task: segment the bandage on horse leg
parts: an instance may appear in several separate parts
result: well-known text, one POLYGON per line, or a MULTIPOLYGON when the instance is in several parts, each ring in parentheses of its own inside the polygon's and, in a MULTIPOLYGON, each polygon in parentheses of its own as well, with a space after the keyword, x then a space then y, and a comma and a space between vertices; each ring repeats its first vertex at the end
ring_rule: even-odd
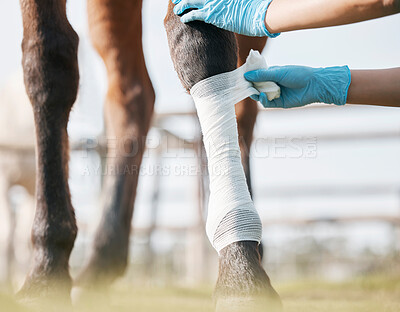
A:
MULTIPOLYGON (((179 78, 184 88, 194 94, 193 86, 199 82, 213 76, 230 72, 235 70, 237 62, 237 42, 233 34, 208 24, 197 22, 186 24, 181 23, 179 19, 173 12, 173 6, 170 1, 165 22, 165 26, 169 44, 171 57, 179 78)), ((260 262, 259 247, 257 242, 259 239, 257 235, 256 241, 237 241, 220 250, 219 255, 219 273, 214 294, 216 301, 216 308, 217 312, 232 311, 232 298, 243 298, 246 302, 247 310, 254 311, 251 301, 256 297, 260 299, 264 310, 272 311, 270 307, 281 306, 279 298, 272 286, 269 279, 260 262)), ((248 210, 242 209, 230 210, 228 209, 217 224, 215 234, 215 244, 213 236, 212 241, 214 245, 222 246, 226 236, 230 237, 232 233, 236 232, 237 228, 233 227, 225 232, 226 224, 232 224, 231 219, 238 220, 244 215, 248 218, 248 210)), ((234 106, 240 97, 233 100, 228 106, 234 122, 236 122, 234 106)), ((250 220, 252 225, 260 225, 258 215, 256 215, 257 222, 250 220)), ((227 88, 222 83, 221 89, 227 88)), ((252 94, 243 95, 242 99, 252 94)), ((240 155, 235 158, 240 160, 240 155)), ((222 125, 219 130, 224 129, 222 125)), ((254 232, 260 231, 251 229, 254 232)), ((227 203, 232 202, 228 199, 227 203)), ((243 225, 247 227, 248 223, 243 225)))
MULTIPOLYGON (((218 252, 233 242, 244 241, 253 241, 260 242, 262 233, 261 221, 252 201, 246 182, 244 171, 242 166, 239 146, 237 125, 234 105, 245 98, 253 94, 259 94, 259 90, 254 88, 252 84, 244 79, 244 73, 250 70, 266 68, 266 63, 263 57, 257 52, 251 51, 246 63, 238 69, 210 77, 195 84, 190 91, 196 106, 203 134, 203 138, 208 159, 208 165, 210 180, 210 196, 206 230, 210 241, 218 252)), ((256 86, 265 91, 270 98, 278 97, 280 93, 279 87, 272 83, 256 86)))

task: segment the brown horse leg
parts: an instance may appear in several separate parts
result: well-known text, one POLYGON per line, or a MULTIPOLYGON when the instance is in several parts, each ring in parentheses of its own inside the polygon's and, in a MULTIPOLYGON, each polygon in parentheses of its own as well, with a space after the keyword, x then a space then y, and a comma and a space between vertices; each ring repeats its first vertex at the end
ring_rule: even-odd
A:
POLYGON ((57 291, 68 301, 71 285, 71 280, 68 270, 68 262, 77 232, 74 211, 71 203, 68 182, 68 144, 67 125, 69 113, 77 95, 79 76, 77 57, 78 37, 68 22, 66 15, 66 0, 21 0, 24 34, 22 45, 24 78, 27 93, 33 107, 36 130, 37 173, 36 182, 36 210, 32 232, 33 250, 33 264, 19 295, 23 297, 37 298, 57 291))
MULTIPOLYGON (((237 62, 237 47, 234 35, 210 25, 198 22, 194 22, 187 25, 182 24, 179 18, 172 13, 173 5, 170 3, 165 21, 171 56, 178 75, 184 87, 188 90, 197 82, 210 76, 235 69, 237 62)), ((219 275, 215 291, 217 311, 252 311, 261 306, 263 311, 272 311, 281 309, 279 297, 271 285, 268 277, 261 265, 257 243, 246 241, 233 243, 221 250, 219 258, 219 275)))
MULTIPOLYGON (((250 173, 250 163, 249 154, 253 136, 253 131, 257 116, 258 110, 257 103, 250 98, 248 98, 236 104, 235 108, 237 117, 239 137, 239 141, 241 152, 242 161, 250 193, 252 194, 252 189, 250 173)), ((244 64, 251 49, 257 50, 261 52, 266 44, 267 38, 250 37, 241 35, 236 35, 239 47, 238 60, 238 67, 244 64)))
POLYGON ((106 168, 107 172, 103 188, 103 215, 95 235, 92 251, 88 264, 76 281, 77 286, 88 287, 97 285, 100 280, 104 286, 123 274, 127 265, 130 230, 140 166, 145 146, 145 140, 150 124, 155 97, 153 89, 146 69, 142 47, 142 24, 141 20, 142 0, 88 0, 88 7, 90 33, 94 46, 106 64, 109 86, 105 104, 105 122, 107 136, 114 145, 108 147, 107 163, 106 168), (115 137, 117 144, 113 141, 115 137))
MULTIPOLYGON (((247 297, 252 297, 254 294, 259 295, 265 294, 273 299, 273 308, 280 309, 279 297, 271 285, 268 277, 260 263, 261 258, 259 246, 252 242, 237 242, 229 246, 221 251, 219 267, 220 271, 217 283, 216 291, 216 295, 228 299, 227 301, 221 299, 220 310, 228 310, 232 303, 230 300, 238 296, 247 297), (251 264, 247 268, 243 268, 243 263, 251 264), (240 276, 243 278, 238 280, 236 276, 240 276)), ((238 122, 239 142, 241 150, 242 163, 246 174, 246 178, 250 193, 252 193, 250 170, 250 159, 249 154, 253 136, 254 126, 258 112, 257 103, 249 98, 248 98, 236 104, 235 108, 238 122)), ((243 65, 251 49, 257 50, 261 52, 266 44, 267 38, 259 38, 236 35, 239 48, 238 59, 238 66, 243 65)), ((268 310, 272 307, 270 303, 261 310, 268 310)), ((255 308, 251 303, 248 307, 244 308, 249 310, 255 308)), ((264 301, 254 304, 259 307, 264 301)), ((242 311, 243 307, 238 310, 242 311)))

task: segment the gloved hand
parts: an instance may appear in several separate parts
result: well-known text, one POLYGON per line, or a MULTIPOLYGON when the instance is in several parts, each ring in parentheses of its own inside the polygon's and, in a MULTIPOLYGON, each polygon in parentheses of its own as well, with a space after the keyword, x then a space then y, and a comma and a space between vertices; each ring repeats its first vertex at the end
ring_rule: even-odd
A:
POLYGON ((351 80, 351 75, 348 66, 320 68, 315 68, 300 66, 274 66, 267 69, 261 69, 248 72, 243 76, 250 82, 273 81, 281 87, 281 96, 269 102, 265 93, 251 96, 251 98, 262 103, 263 107, 270 107, 289 108, 298 107, 317 102, 340 105, 346 104, 348 90, 351 80))
POLYGON ((272 0, 171 0, 176 5, 174 9, 175 14, 180 15, 185 11, 189 9, 197 9, 184 14, 181 18, 181 22, 186 23, 197 20, 212 24, 220 28, 240 34, 250 36, 261 36, 275 37, 280 34, 270 34, 265 25, 265 18, 267 9, 272 0))

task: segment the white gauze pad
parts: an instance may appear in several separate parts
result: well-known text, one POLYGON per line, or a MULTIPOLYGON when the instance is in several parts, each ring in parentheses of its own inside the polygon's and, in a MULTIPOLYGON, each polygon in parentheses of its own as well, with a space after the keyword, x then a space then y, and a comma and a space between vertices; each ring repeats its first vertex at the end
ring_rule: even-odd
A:
POLYGON ((235 70, 210 77, 195 84, 190 91, 196 107, 202 130, 204 143, 208 159, 208 165, 210 181, 210 194, 206 229, 209 240, 218 252, 233 242, 242 241, 261 241, 262 230, 261 221, 252 201, 247 185, 241 159, 235 110, 235 104, 251 95, 266 92, 269 99, 271 100, 280 96, 280 89, 274 82, 265 82, 254 85, 244 79, 244 72, 268 67, 265 60, 258 52, 252 50, 243 66, 235 70))

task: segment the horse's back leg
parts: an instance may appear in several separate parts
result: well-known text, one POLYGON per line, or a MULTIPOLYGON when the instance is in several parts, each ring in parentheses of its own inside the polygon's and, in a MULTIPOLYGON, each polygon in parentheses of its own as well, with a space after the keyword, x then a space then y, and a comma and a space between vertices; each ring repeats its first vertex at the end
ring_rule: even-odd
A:
POLYGON ((71 286, 71 280, 68 270, 68 263, 70 254, 73 247, 77 231, 74 212, 71 203, 68 182, 68 144, 67 125, 70 111, 76 97, 79 78, 77 57, 78 37, 68 22, 66 15, 66 0, 46 0, 42 1, 32 0, 21 0, 24 33, 22 42, 24 79, 26 90, 33 108, 37 140, 36 144, 37 160, 36 195, 36 209, 32 233, 33 249, 33 263, 24 285, 19 294, 24 297, 42 297, 48 293, 60 291, 64 299, 69 300, 69 294, 71 286))
POLYGON ((142 0, 88 0, 88 9, 90 34, 94 46, 106 65, 108 81, 108 89, 104 108, 107 142, 112 143, 108 147, 106 174, 103 187, 103 210, 101 220, 96 231, 89 261, 77 279, 76 286, 89 287, 97 285, 99 281, 106 285, 123 274, 127 265, 130 229, 137 184, 147 134, 152 116, 155 97, 151 82, 146 69, 142 47, 142 23, 141 16, 142 0))
MULTIPOLYGON (((188 90, 197 82, 210 76, 235 69, 237 62, 236 40, 233 34, 203 23, 196 22, 186 26, 180 22, 179 17, 175 16, 172 11, 174 5, 170 4, 165 22, 171 55, 175 68, 184 87, 188 90)), ((275 308, 280 309, 280 303, 279 298, 272 286, 267 275, 261 265, 257 242, 241 241, 229 245, 220 251, 219 260, 219 274, 215 292, 218 311, 254 311, 254 307, 262 304, 262 311, 270 311, 275 308)))
MULTIPOLYGON (((241 152, 242 161, 250 193, 252 194, 252 189, 250 169, 250 157, 249 157, 253 136, 254 125, 256 121, 258 110, 257 103, 250 98, 246 98, 246 99, 236 104, 235 109, 238 123, 239 141, 241 152)), ((261 53, 266 43, 267 39, 266 37, 258 38, 260 37, 251 37, 240 35, 236 35, 239 49, 238 58, 238 67, 244 64, 251 49, 257 50, 261 53)))

